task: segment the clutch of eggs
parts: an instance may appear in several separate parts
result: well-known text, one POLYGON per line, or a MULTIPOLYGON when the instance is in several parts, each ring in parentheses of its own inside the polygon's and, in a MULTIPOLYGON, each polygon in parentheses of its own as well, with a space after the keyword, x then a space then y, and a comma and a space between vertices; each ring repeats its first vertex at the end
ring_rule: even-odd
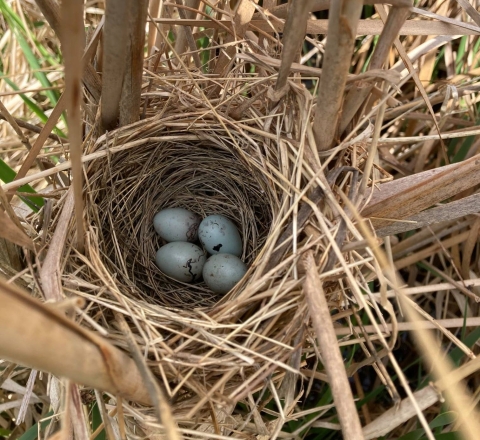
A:
POLYGON ((159 236, 169 243, 159 249, 156 255, 156 262, 161 271, 168 276, 179 281, 192 283, 200 280, 202 275, 207 286, 215 293, 227 293, 245 274, 248 268, 240 259, 243 247, 239 231, 231 220, 221 215, 211 215, 202 220, 200 216, 183 208, 167 208, 156 214, 153 221, 155 229, 159 236), (207 261, 206 252, 194 243, 198 238, 205 250, 212 255, 207 261))

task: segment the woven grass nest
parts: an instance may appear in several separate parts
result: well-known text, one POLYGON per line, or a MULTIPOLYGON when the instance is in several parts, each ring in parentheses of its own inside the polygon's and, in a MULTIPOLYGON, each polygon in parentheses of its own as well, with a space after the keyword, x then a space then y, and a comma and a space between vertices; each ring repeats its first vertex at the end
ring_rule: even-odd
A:
MULTIPOLYGON (((99 137, 87 153, 99 156, 86 167, 87 245, 85 258, 73 252, 68 255, 63 282, 67 289, 89 301, 88 315, 95 320, 94 327, 102 326, 116 345, 127 350, 127 342, 115 322, 112 311, 123 313, 148 364, 167 391, 176 421, 181 428, 217 432, 220 423, 223 430, 250 423, 250 415, 242 422, 233 415, 237 403, 246 399, 266 385, 280 387, 289 373, 296 370, 290 364, 299 346, 307 337, 304 327, 307 308, 302 295, 302 278, 296 273, 295 264, 298 259, 290 250, 278 265, 271 267, 271 258, 291 215, 291 207, 298 194, 290 183, 299 179, 303 182, 313 177, 298 175, 298 147, 303 128, 291 114, 308 108, 304 92, 293 89, 280 105, 269 109, 268 99, 251 100, 235 88, 225 91, 222 103, 215 102, 215 109, 199 89, 188 87, 188 94, 171 80, 158 86, 161 91, 168 87, 169 97, 151 95, 145 120, 99 137), (224 297, 215 295, 202 283, 193 285, 176 282, 164 276, 155 265, 154 256, 161 243, 153 228, 152 218, 160 208, 182 206, 203 215, 221 213, 237 224, 243 238, 243 257, 250 269, 242 281, 224 297), (230 117, 228 113, 246 103, 241 119, 230 117), (158 115, 157 106, 165 110, 158 115), (270 111, 271 117, 261 117, 270 111)), ((149 423, 155 421, 132 407, 132 413, 149 434, 149 423)), ((305 240, 305 245, 323 255, 323 245, 305 240)), ((265 93, 271 85, 263 79, 257 87, 265 93)), ((258 85, 251 79, 253 91, 258 85)), ((70 239, 74 240, 73 228, 70 239)))

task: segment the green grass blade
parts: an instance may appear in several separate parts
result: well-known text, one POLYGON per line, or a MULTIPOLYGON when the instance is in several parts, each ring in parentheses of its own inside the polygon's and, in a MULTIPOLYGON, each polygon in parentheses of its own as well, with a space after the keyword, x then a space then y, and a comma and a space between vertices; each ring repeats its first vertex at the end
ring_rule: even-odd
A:
MULTIPOLYGON (((8 166, 4 161, 0 159, 0 179, 5 183, 11 182, 15 179, 16 175, 15 171, 8 166)), ((40 197, 24 197, 22 196, 20 197, 33 211, 38 212, 39 208, 44 205, 44 199, 40 197)), ((31 186, 27 184, 20 187, 19 190, 21 192, 25 192, 35 194, 36 192, 31 186)))
MULTIPOLYGON (((92 406, 92 431, 95 432, 96 430, 103 422, 97 403, 95 402, 92 406)), ((106 440, 106 436, 105 429, 103 429, 97 436, 95 440, 106 440)))
MULTIPOLYGON (((39 428, 38 423, 36 423, 27 430, 18 440, 36 440, 38 437, 39 428)), ((52 419, 48 419, 50 420, 45 420, 40 423, 40 429, 43 430, 50 424, 52 419)), ((53 411, 50 411, 47 415, 46 417, 50 417, 53 415, 53 411)))

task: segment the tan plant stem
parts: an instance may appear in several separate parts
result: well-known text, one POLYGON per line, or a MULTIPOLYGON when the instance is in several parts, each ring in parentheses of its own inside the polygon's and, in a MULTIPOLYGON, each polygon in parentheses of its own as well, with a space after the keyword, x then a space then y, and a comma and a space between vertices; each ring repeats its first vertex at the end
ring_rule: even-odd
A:
MULTIPOLYGON (((201 61, 197 51, 196 43, 192 31, 192 27, 188 26, 179 26, 177 29, 177 38, 175 42, 175 51, 180 57, 188 47, 191 52, 193 60, 197 68, 200 69, 201 65, 201 61)), ((195 19, 196 13, 194 10, 198 9, 200 1, 198 0, 188 0, 184 1, 180 0, 176 0, 178 5, 183 7, 183 3, 190 9, 185 10, 180 6, 177 10, 181 19, 195 19)))
MULTIPOLYGON (((472 214, 480 212, 480 194, 477 193, 467 197, 429 209, 413 216, 408 217, 402 221, 396 222, 388 226, 376 230, 377 237, 383 237, 421 228, 425 226, 456 219, 472 214)), ((464 274, 467 279, 469 277, 464 274)))
MULTIPOLYGON (((380 105, 375 122, 375 126, 372 141, 369 146, 368 156, 363 172, 363 176, 360 185, 359 192, 359 196, 362 197, 364 196, 367 186, 370 181, 372 182, 372 187, 375 183, 375 171, 373 168, 374 163, 378 163, 378 141, 380 137, 383 123, 384 114, 385 114, 386 103, 385 101, 380 105)), ((387 87, 388 86, 384 85, 384 93, 387 94, 387 87)))
POLYGON ((322 284, 319 278, 313 252, 307 251, 304 261, 306 272, 306 278, 304 286, 304 290, 313 326, 324 363, 343 434, 343 438, 352 440, 363 439, 362 429, 348 379, 346 374, 344 362, 341 355, 322 284))
MULTIPOLYGON (((363 432, 367 440, 388 434, 390 432, 416 415, 415 409, 411 402, 411 399, 407 397, 397 406, 393 407, 385 412, 375 420, 364 427, 363 432)), ((458 382, 470 375, 476 372, 480 369, 480 358, 476 358, 453 371, 444 380, 440 380, 425 387, 415 392, 413 397, 423 411, 443 398, 441 394, 447 382, 452 383, 458 382)))
POLYGON ((105 340, 68 319, 62 314, 27 295, 17 287, 0 278, 0 317, 2 324, 0 335, 0 356, 20 364, 51 373, 58 377, 68 378, 75 382, 116 395, 122 396, 126 399, 149 405, 152 401, 134 362, 123 353, 105 340))
POLYGON ((139 120, 140 114, 140 107, 142 80, 143 72, 145 33, 145 29, 148 5, 148 0, 128 0, 128 7, 129 12, 128 27, 129 31, 128 40, 128 52, 126 60, 126 68, 124 72, 123 81, 122 92, 120 104, 119 125, 122 126, 131 124, 139 120))
POLYGON ((126 69, 126 60, 128 53, 127 47, 128 43, 128 6, 127 2, 116 2, 111 0, 107 0, 105 4, 105 21, 103 41, 103 83, 102 81, 101 114, 102 126, 104 130, 111 130, 117 126, 120 109, 120 102, 125 69, 126 69))
POLYGON ((83 0, 63 0, 61 9, 63 26, 61 36, 62 45, 65 61, 65 80, 66 88, 65 93, 67 105, 67 115, 69 130, 68 136, 70 144, 70 151, 72 166, 73 187, 75 203, 76 233, 76 249, 83 254, 85 246, 85 231, 83 221, 84 202, 83 197, 82 142, 82 115, 81 111, 82 95, 82 60, 84 41, 83 6, 83 0))
POLYGON ((283 47, 281 64, 278 75, 277 81, 275 87, 275 92, 274 101, 277 101, 284 94, 291 65, 298 55, 305 37, 306 24, 309 12, 312 6, 313 0, 293 0, 290 4, 289 12, 284 31, 282 41, 283 47))
POLYGON ((383 191, 375 191, 369 203, 362 211, 362 215, 366 217, 372 217, 372 222, 375 228, 385 227, 395 221, 414 215, 435 204, 455 195, 480 183, 480 175, 478 168, 480 161, 480 154, 462 162, 430 170, 380 185, 383 191))
POLYGON ((328 35, 323 66, 323 72, 320 82, 313 130, 317 149, 322 152, 329 149, 333 146, 337 133, 337 126, 343 101, 344 91, 354 47, 357 26, 364 1, 358 0, 339 0, 331 4, 328 31, 328 35))

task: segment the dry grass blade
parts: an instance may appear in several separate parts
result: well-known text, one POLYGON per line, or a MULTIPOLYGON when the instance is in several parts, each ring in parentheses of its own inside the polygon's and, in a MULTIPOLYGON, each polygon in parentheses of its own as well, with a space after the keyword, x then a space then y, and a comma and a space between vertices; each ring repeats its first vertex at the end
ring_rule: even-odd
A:
MULTIPOLYGON (((398 37, 397 37, 394 42, 395 47, 411 75, 421 95, 422 96, 429 111, 432 116, 433 122, 438 134, 440 134, 440 128, 437 122, 433 108, 428 98, 427 94, 423 85, 419 78, 411 61, 408 55, 400 41, 398 37)), ((379 5, 375 8, 383 21, 387 21, 387 16, 383 5, 379 5)), ((449 164, 449 161, 445 151, 445 147, 441 138, 440 137, 441 146, 441 150, 445 163, 449 164)))
MULTIPOLYGON (((55 140, 59 139, 57 135, 51 134, 62 113, 67 108, 67 102, 65 98, 65 94, 62 94, 58 100, 47 121, 43 127, 39 132, 39 134, 27 156, 24 160, 14 180, 15 181, 26 176, 48 138, 54 136, 55 140)), ((103 19, 97 27, 95 34, 89 44, 83 56, 83 62, 84 66, 89 63, 91 53, 95 49, 99 39, 100 33, 103 27, 103 19)), ((62 173, 59 174, 62 184, 68 184, 67 177, 62 173)), ((9 195, 9 199, 10 201, 13 195, 9 195)))
MULTIPOLYGON (((419 326, 414 332, 415 337, 423 352, 428 353, 426 360, 438 381, 441 381, 442 389, 445 393, 452 408, 457 411, 460 426, 459 427, 465 439, 470 440, 476 440, 480 431, 480 416, 475 408, 475 404, 465 383, 461 381, 459 383, 453 376, 453 366, 449 358, 444 358, 442 362, 438 362, 437 358, 440 348, 437 342, 433 337, 431 333, 423 329, 419 326)), ((400 292, 400 298, 402 306, 409 320, 415 324, 422 320, 413 306, 414 303, 400 292)))
MULTIPOLYGON (((42 247, 38 256, 0 237, 0 270, 44 300, 55 301, 54 308, 77 318, 87 333, 62 317, 40 322, 69 340, 68 355, 79 346, 82 356, 96 356, 88 372, 97 380, 105 375, 110 395, 94 392, 103 422, 92 435, 91 401, 82 409, 77 388, 65 381, 65 399, 58 379, 51 376, 48 389, 46 377, 0 363, 0 374, 28 387, 35 399, 17 411, 22 399, 8 399, 0 386, 0 428, 25 415, 22 429, 42 421, 50 402, 65 428, 58 436, 66 439, 73 423, 76 438, 95 437, 104 429, 107 437, 163 439, 181 434, 191 439, 266 438, 328 438, 342 435, 347 438, 375 435, 393 439, 421 427, 429 440, 435 439, 430 424, 446 409, 470 414, 469 401, 440 404, 442 390, 464 379, 469 387, 478 380, 480 362, 475 358, 480 290, 478 230, 480 130, 477 121, 480 62, 479 28, 461 7, 466 2, 422 0, 411 10, 412 0, 373 1, 187 0, 152 1, 147 68, 143 72, 145 0, 122 2, 124 34, 101 26, 116 4, 110 0, 105 18, 103 2, 88 2, 83 16, 89 43, 82 60, 95 73, 119 75, 104 87, 104 110, 86 89, 80 98, 84 127, 81 159, 70 156, 76 145, 46 139, 54 124, 63 131, 66 93, 54 109, 63 82, 59 43, 30 0, 0 1, 6 20, 0 20, 2 61, 0 96, 11 118, 1 126, 0 154, 12 170, 21 170, 18 180, 1 185, 0 202, 12 225, 42 247), (166 277, 155 264, 155 252, 165 244, 151 225, 156 212, 167 207, 183 207, 202 215, 221 214, 234 221, 242 238, 242 257, 249 272, 226 296, 216 295, 203 280, 189 284, 166 277), (83 163, 85 254, 75 250, 74 188, 44 178, 77 167, 83 163), (451 355, 457 369, 422 392, 412 388, 427 379, 431 370, 420 362, 427 356, 438 362, 451 355), (144 406, 121 399, 117 390, 137 391, 113 370, 119 363, 142 389, 144 406), (25 189, 13 190, 28 182, 46 202, 42 212, 20 211, 25 189), (433 331, 439 344, 435 354, 416 348, 406 332, 433 331), (326 113, 328 142, 339 147, 317 151, 312 118, 326 113), (422 320, 405 321, 398 295, 406 294, 422 320), (21 118, 39 125, 38 118, 46 123, 39 137, 15 126, 21 118), (19 46, 10 9, 24 25, 26 43, 19 46), (51 170, 31 169, 35 158, 59 160, 51 170), (109 37, 120 54, 116 69, 109 60, 109 37), (439 138, 448 139, 449 167, 440 155, 439 138), (102 118, 108 112, 112 129, 101 134, 102 118), (44 113, 34 114, 25 97, 40 105, 44 113), (316 102, 319 82, 327 98, 316 102), (26 138, 33 146, 29 153, 19 141, 26 138), (367 221, 354 209, 362 202, 367 221), (90 332, 109 338, 116 350, 90 332), (268 99, 276 87, 282 99, 268 99), (397 282, 395 266, 406 279, 397 282), (116 95, 108 109, 109 89, 116 95), (9 205, 5 194, 16 196, 9 205)), ((58 31, 60 1, 38 0, 58 31)), ((51 358, 53 353, 41 334, 33 341, 51 358)), ((456 421, 449 421, 442 431, 457 431, 456 421)), ((50 312, 34 303, 41 317, 50 312)))
POLYGON ((480 15, 478 11, 466 0, 456 0, 456 1, 467 13, 478 26, 480 26, 480 15))
POLYGON ((31 239, 21 230, 17 226, 6 213, 0 210, 0 222, 1 226, 0 231, 0 237, 18 245, 34 251, 35 249, 34 245, 31 239))
POLYGON ((480 212, 480 194, 474 194, 474 195, 439 206, 409 217, 404 218, 403 221, 394 223, 390 225, 376 230, 377 237, 383 237, 421 228, 428 225, 432 225, 436 223, 457 219, 468 215, 480 212))
MULTIPOLYGON (((364 0, 364 4, 369 4, 369 5, 381 3, 385 3, 390 4, 395 7, 406 8, 411 7, 411 0, 364 0)), ((332 0, 312 0, 312 4, 309 8, 311 12, 317 12, 329 9, 332 0)), ((279 18, 287 18, 289 5, 287 4, 281 4, 270 9, 268 12, 279 18)))
POLYGON ((12 127, 19 137, 23 145, 29 150, 33 149, 32 148, 28 139, 23 133, 16 121, 4 105, 0 99, 0 116, 2 116, 12 127))
POLYGON ((353 398, 349 382, 345 371, 344 362, 338 347, 337 338, 331 321, 330 314, 324 291, 318 276, 316 263, 312 252, 308 250, 304 262, 307 273, 304 289, 319 347, 325 367, 342 430, 343 437, 349 439, 363 439, 362 430, 353 398))
POLYGON ((146 404, 150 404, 150 398, 134 363, 130 358, 96 335, 82 328, 51 308, 42 304, 24 293, 18 288, 0 279, 0 297, 2 305, 0 309, 0 317, 2 324, 2 332, 0 332, 0 352, 2 357, 43 371, 47 371, 59 377, 66 377, 76 382, 117 395, 146 404))
POLYGON ((84 40, 83 11, 83 0, 63 0, 62 5, 62 45, 65 62, 65 97, 67 104, 67 115, 69 126, 69 132, 70 152, 72 164, 73 187, 75 203, 76 233, 76 247, 83 254, 85 246, 85 232, 83 220, 84 203, 83 196, 82 144, 82 116, 81 112, 82 94, 82 60, 84 40))
MULTIPOLYGON (((461 22, 441 22, 425 20, 406 20, 399 30, 398 35, 403 36, 462 35, 480 35, 480 27, 461 22)), ((360 20, 356 29, 356 36, 380 35, 386 27, 380 20, 360 20)), ((329 25, 328 20, 322 19, 316 20, 309 20, 306 27, 307 34, 327 34, 329 25)), ((284 28, 284 23, 278 20, 267 23, 260 20, 251 20, 251 26, 263 31, 271 30, 271 26, 280 33, 284 28)), ((183 24, 198 25, 202 23, 191 20, 181 22, 183 24)), ((220 23, 209 22, 208 27, 220 27, 220 23)), ((173 20, 162 19, 157 22, 166 23, 171 23, 173 20)), ((221 22, 222 26, 225 23, 221 22)))
POLYGON ((67 394, 68 398, 66 408, 69 413, 70 418, 75 438, 79 438, 87 439, 89 435, 89 423, 87 419, 87 415, 83 409, 83 404, 80 393, 78 385, 68 381, 67 384, 68 389, 67 394))
POLYGON ((357 26, 363 4, 361 0, 342 0, 331 4, 328 31, 328 38, 325 51, 322 76, 320 80, 315 118, 313 127, 316 145, 319 151, 324 151, 331 148, 337 136, 337 125, 342 105, 345 86, 354 46, 357 26))
POLYGON ((478 168, 480 161, 480 156, 475 156, 469 159, 459 163, 427 171, 380 185, 381 191, 375 191, 367 206, 362 211, 363 216, 372 218, 372 222, 376 228, 384 227, 393 221, 406 218, 453 196, 480 183, 480 175, 478 168))
MULTIPOLYGON (((231 43, 237 39, 243 38, 244 35, 255 11, 255 6, 251 0, 239 0, 236 5, 233 17, 233 29, 236 34, 227 36, 227 43, 231 43)), ((229 44, 226 48, 222 50, 215 64, 214 72, 222 77, 227 74, 226 69, 236 51, 236 49, 234 45, 229 44)), ((218 88, 214 93, 218 93, 218 88)))
MULTIPOLYGON (((440 362, 438 356, 442 352, 441 348, 430 332, 423 327, 420 312, 425 315, 423 310, 403 292, 398 283, 394 268, 380 248, 372 246, 380 267, 398 295, 401 306, 406 317, 415 326, 414 335, 423 353, 427 353, 425 359, 441 387, 447 396, 449 405, 458 412, 460 424, 459 428, 467 440, 474 440, 480 429, 478 416, 472 399, 465 383, 458 381, 455 376, 451 360, 446 356, 440 362)), ((411 396, 412 404, 416 407, 416 411, 429 437, 434 438, 425 422, 424 414, 419 411, 418 402, 411 396)), ((371 234, 364 224, 358 224, 367 238, 372 241, 371 234)))
MULTIPOLYGON (((197 52, 197 48, 191 27, 187 26, 183 26, 181 27, 177 27, 177 37, 175 43, 175 53, 181 56, 187 48, 191 51, 192 57, 195 65, 199 70, 201 67, 201 61, 197 52)), ((194 18, 196 14, 196 10, 199 6, 200 0, 186 0, 185 5, 183 0, 176 0, 177 4, 179 5, 178 12, 180 19, 194 18), (185 12, 184 6, 186 6, 186 10, 185 12)))
MULTIPOLYGON (((268 12, 279 18, 287 18, 289 14, 289 9, 290 5, 288 3, 282 4, 274 7, 268 10, 268 12)), ((310 12, 314 12, 326 10, 330 7, 330 0, 311 0, 308 8, 310 12)), ((258 13, 253 18, 257 18, 258 13)))
MULTIPOLYGON (((366 440, 372 439, 383 436, 391 432, 396 428, 416 415, 416 411, 412 404, 410 398, 406 398, 401 401, 399 405, 389 409, 372 422, 363 428, 363 433, 366 440)), ((439 391, 434 388, 436 387, 430 385, 414 393, 414 398, 420 408, 424 410, 436 403, 440 398, 439 391)))
MULTIPOLYGON (((157 35, 156 34, 157 31, 155 23, 156 22, 150 21, 148 25, 148 31, 147 54, 152 55, 157 35)), ((155 18, 157 17, 160 9, 160 0, 151 0, 149 3, 149 8, 148 15, 155 18)))
MULTIPOLYGON (((470 318, 466 319, 462 318, 447 319, 431 321, 425 320, 418 323, 417 326, 409 322, 404 322, 400 323, 394 327, 392 324, 387 324, 385 329, 388 333, 396 330, 401 331, 412 331, 420 326, 423 329, 437 330, 440 328, 447 329, 449 328, 456 329, 464 327, 476 327, 480 325, 480 317, 476 318, 470 318)), ((360 333, 364 331, 373 335, 376 333, 376 328, 372 325, 367 326, 355 327, 353 329, 345 328, 339 328, 335 329, 336 336, 343 336, 351 334, 352 331, 360 333)), ((388 297, 395 298, 394 293, 388 297)), ((380 294, 375 295, 380 299, 380 294)))
POLYGON ((74 206, 74 201, 73 188, 70 188, 65 197, 63 207, 58 222, 58 226, 55 231, 53 237, 50 241, 50 245, 46 256, 42 264, 39 275, 42 285, 43 292, 47 300, 54 301, 61 301, 63 296, 60 279, 62 254, 65 247, 66 237, 74 206))
MULTIPOLYGON (((17 118, 14 118, 14 119, 16 123, 19 127, 24 128, 34 133, 39 133, 42 131, 42 127, 38 126, 39 125, 32 124, 17 118)), ((47 137, 55 141, 59 142, 64 139, 54 133, 49 133, 47 137)), ((1 113, 0 115, 0 119, 6 120, 6 119, 1 113)))
POLYGON ((110 130, 117 126, 120 109, 120 103, 122 91, 122 86, 127 63, 125 61, 128 55, 128 38, 130 30, 128 24, 129 10, 127 1, 118 2, 110 1, 106 1, 105 16, 105 30, 103 40, 103 75, 101 105, 101 116, 103 129, 110 130))

